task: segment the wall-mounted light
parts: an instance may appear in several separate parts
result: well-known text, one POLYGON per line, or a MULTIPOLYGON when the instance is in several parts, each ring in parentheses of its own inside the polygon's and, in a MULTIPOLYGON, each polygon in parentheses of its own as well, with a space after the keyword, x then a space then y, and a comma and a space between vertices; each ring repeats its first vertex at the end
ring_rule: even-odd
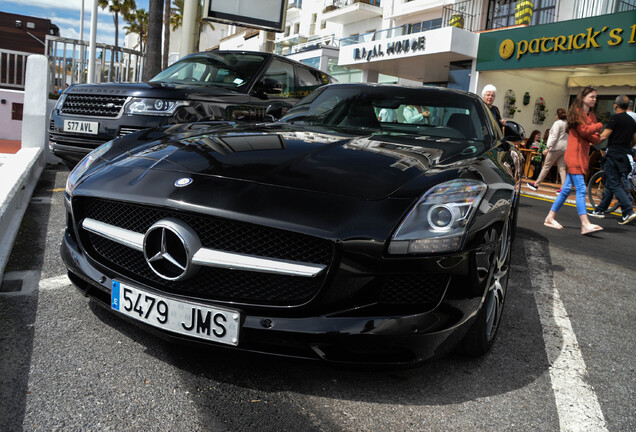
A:
POLYGON ((22 22, 20 20, 16 20, 15 23, 17 28, 22 28, 22 22))

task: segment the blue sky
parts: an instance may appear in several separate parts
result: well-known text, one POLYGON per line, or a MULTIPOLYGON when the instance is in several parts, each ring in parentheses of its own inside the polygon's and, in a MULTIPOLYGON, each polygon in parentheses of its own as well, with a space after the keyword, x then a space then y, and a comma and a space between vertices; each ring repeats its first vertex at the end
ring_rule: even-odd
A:
MULTIPOLYGON (((80 30, 80 20, 82 4, 82 0, 0 0, 0 12, 6 12, 48 19, 60 28, 60 36, 79 40, 80 30)), ((97 43, 114 44, 115 40, 115 27, 112 14, 105 10, 98 8, 97 43)), ((84 39, 89 40, 91 18, 92 0, 84 0, 84 39)), ((120 16, 119 46, 123 46, 125 32, 123 28, 124 24, 120 16)), ((148 0, 136 0, 137 8, 148 10, 148 0)))

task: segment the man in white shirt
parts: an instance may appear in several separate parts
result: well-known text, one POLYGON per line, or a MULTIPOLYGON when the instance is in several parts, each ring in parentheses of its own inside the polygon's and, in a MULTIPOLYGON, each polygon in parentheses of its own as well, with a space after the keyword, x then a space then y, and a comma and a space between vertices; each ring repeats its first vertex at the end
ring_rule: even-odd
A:
POLYGON ((395 111, 396 110, 384 108, 380 110, 379 114, 379 118, 380 122, 387 122, 392 123, 397 122, 397 115, 395 111))

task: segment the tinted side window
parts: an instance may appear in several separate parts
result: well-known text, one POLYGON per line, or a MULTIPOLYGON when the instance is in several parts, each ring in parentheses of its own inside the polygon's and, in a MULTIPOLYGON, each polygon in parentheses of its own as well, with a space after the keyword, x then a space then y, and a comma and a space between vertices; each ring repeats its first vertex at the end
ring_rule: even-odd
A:
POLYGON ((287 97, 299 97, 294 94, 295 90, 294 73, 294 65, 281 61, 277 59, 274 59, 263 77, 275 80, 281 83, 283 91, 276 96, 287 97))
POLYGON ((316 71, 297 66, 297 76, 298 86, 297 91, 299 95, 304 97, 319 87, 323 85, 328 83, 328 80, 323 80, 320 73, 316 71))

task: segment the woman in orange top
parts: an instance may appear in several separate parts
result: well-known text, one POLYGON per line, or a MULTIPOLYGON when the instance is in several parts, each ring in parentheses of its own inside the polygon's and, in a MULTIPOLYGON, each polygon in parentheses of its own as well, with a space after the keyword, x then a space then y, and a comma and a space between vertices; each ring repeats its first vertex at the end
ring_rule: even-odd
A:
POLYGON ((573 185, 576 189, 576 204, 581 223, 581 234, 585 235, 602 230, 600 226, 593 224, 588 220, 586 205, 586 187, 584 177, 588 169, 589 161, 590 143, 597 145, 600 141, 600 132, 603 126, 599 123, 591 110, 597 102, 597 91, 593 87, 587 86, 580 91, 576 99, 569 108, 567 116, 567 130, 569 134, 567 148, 564 157, 568 172, 566 180, 543 225, 557 229, 564 229, 555 219, 556 214, 567 198, 573 185))

